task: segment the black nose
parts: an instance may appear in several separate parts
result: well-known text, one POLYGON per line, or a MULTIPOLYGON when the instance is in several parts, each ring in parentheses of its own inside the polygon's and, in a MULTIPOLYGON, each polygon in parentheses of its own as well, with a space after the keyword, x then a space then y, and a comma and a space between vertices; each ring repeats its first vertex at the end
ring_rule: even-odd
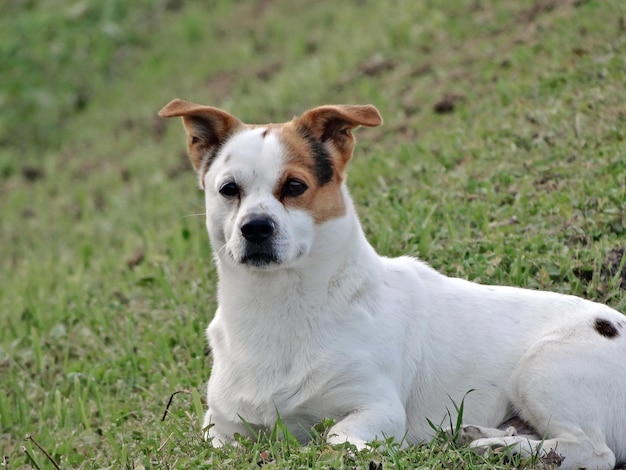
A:
POLYGON ((244 238, 251 243, 260 244, 270 238, 274 234, 275 228, 274 222, 269 217, 256 217, 248 220, 241 227, 241 232, 244 238))

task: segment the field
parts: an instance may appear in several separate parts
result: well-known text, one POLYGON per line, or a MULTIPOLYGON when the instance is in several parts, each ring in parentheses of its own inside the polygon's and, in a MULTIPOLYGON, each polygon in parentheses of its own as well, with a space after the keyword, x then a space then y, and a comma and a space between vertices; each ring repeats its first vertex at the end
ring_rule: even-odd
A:
POLYGON ((249 122, 280 122, 322 103, 373 103, 386 120, 382 128, 357 130, 358 142, 348 181, 368 237, 380 254, 414 254, 444 273, 481 282, 514 285, 580 295, 626 311, 626 3, 621 0, 461 0, 316 2, 311 0, 137 0, 7 0, 0 5, 0 446, 3 468, 297 468, 547 468, 543 463, 508 459, 498 454, 483 458, 442 439, 401 451, 397 446, 357 453, 324 444, 324 422, 316 440, 306 447, 268 438, 215 452, 200 440, 204 386, 211 369, 203 332, 216 306, 215 274, 203 220, 203 199, 185 152, 181 123, 156 118, 158 110, 175 96, 223 108, 249 122))

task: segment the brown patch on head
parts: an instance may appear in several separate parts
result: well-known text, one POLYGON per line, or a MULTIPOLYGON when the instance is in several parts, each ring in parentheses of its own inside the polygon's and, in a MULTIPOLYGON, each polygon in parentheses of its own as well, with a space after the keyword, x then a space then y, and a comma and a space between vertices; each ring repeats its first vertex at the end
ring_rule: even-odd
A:
POLYGON ((611 321, 604 319, 596 318, 594 325, 595 330, 601 335, 607 338, 612 339, 619 336, 619 332, 615 325, 611 321))
POLYGON ((184 126, 188 136, 188 151, 191 162, 194 168, 199 174, 201 179, 215 157, 222 143, 236 130, 243 127, 243 123, 235 117, 219 109, 208 106, 200 105, 179 99, 175 99, 166 105, 158 114, 162 117, 182 117, 184 126))
POLYGON ((359 125, 376 126, 382 122, 377 110, 371 105, 363 106, 323 106, 309 111, 282 126, 280 138, 286 149, 286 159, 283 175, 275 190, 276 197, 286 205, 303 209, 312 214, 317 224, 341 216, 345 213, 345 203, 341 190, 346 165, 352 155, 355 141, 350 131, 359 125), (292 195, 292 187, 294 181, 304 183, 307 188, 302 194, 292 195))
POLYGON ((280 137, 286 152, 283 173, 275 189, 275 197, 282 202, 285 206, 299 208, 311 213, 316 223, 320 223, 341 216, 345 213, 345 205, 341 191, 343 176, 333 164, 330 153, 321 146, 303 136, 296 127, 288 123, 283 127, 280 137), (296 196, 290 195, 289 183, 293 181, 299 181, 305 184, 307 189, 301 194, 296 196))

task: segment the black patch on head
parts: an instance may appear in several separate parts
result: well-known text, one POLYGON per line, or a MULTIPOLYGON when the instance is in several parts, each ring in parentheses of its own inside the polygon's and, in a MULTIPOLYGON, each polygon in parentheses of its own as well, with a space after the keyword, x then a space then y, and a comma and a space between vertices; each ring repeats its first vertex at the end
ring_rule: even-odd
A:
POLYGON ((601 335, 605 337, 610 339, 614 338, 620 334, 614 324, 608 320, 597 318, 595 321, 594 326, 595 330, 601 335))
POLYGON ((201 161, 201 169, 206 173, 209 169, 213 162, 215 160, 220 149, 217 145, 205 151, 201 161))
POLYGON ((333 166, 331 156, 323 144, 323 142, 316 138, 306 126, 300 126, 297 133, 306 141, 314 158, 314 167, 313 169, 318 183, 322 186, 330 182, 333 176, 333 166))

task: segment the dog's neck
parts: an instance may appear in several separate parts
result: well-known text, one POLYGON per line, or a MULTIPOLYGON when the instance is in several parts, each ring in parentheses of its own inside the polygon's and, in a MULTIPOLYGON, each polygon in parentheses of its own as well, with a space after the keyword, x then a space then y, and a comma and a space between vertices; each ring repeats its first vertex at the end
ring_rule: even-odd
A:
POLYGON ((346 201, 346 214, 340 219, 328 222, 324 226, 318 227, 318 238, 311 252, 306 257, 287 267, 276 267, 269 269, 250 269, 246 267, 232 264, 231 260, 216 259, 219 277, 218 287, 221 307, 228 311, 228 316, 242 314, 246 311, 262 309, 267 312, 275 312, 276 316, 281 316, 284 312, 290 318, 298 314, 307 315, 316 309, 329 307, 320 303, 326 300, 337 308, 371 283, 376 281, 372 279, 372 272, 379 272, 373 265, 380 263, 379 259, 373 248, 366 239, 351 201, 347 196, 346 201))

